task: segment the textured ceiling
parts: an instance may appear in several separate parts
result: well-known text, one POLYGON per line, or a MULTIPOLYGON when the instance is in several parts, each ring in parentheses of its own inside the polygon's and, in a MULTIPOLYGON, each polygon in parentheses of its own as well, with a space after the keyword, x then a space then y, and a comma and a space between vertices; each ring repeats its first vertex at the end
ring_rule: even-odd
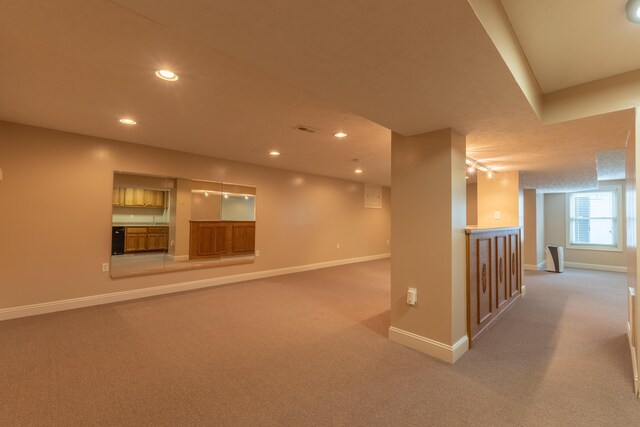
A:
POLYGON ((407 136, 451 126, 466 135, 471 157, 502 170, 523 170, 523 180, 534 188, 546 185, 579 185, 595 178, 595 152, 622 148, 634 115, 622 112, 543 127, 466 0, 427 0, 402 3, 328 0, 320 2, 285 0, 279 2, 216 0, 192 0, 187 2, 68 0, 64 2, 4 0, 0 4, 0 119, 247 162, 379 184, 390 185, 390 129, 407 136), (175 84, 161 81, 152 75, 158 67, 173 68, 181 77, 175 84), (123 127, 115 119, 127 114, 139 120, 135 127, 123 127), (293 130, 299 124, 318 129, 313 135, 293 130), (362 176, 353 175, 355 157, 365 172, 362 176), (331 136, 339 129, 350 134, 342 141, 331 136), (275 160, 266 154, 278 148, 283 155, 275 160))
POLYGON ((618 150, 613 150, 603 151, 596 153, 596 164, 598 180, 602 181, 613 180, 621 180, 626 178, 625 149, 620 149, 618 150))

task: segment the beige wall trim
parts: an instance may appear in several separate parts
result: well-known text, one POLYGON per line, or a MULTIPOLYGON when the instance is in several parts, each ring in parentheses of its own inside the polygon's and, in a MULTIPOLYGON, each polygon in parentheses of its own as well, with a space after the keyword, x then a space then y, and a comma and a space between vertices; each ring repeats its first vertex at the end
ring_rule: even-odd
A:
POLYGON ((181 255, 175 256, 177 255, 166 254, 168 258, 172 261, 188 261, 189 259, 189 255, 181 255))
POLYGON ((496 0, 468 0, 476 15, 498 51, 535 113, 540 117, 542 116, 542 91, 523 50, 500 1, 496 0))
POLYGON ((523 264, 524 270, 536 271, 545 270, 546 266, 546 262, 542 262, 536 265, 530 264, 523 264))
POLYGON ((388 258, 390 257, 390 253, 337 260, 255 272, 166 285, 84 297, 0 309, 0 321, 86 307, 130 300, 178 292, 222 285, 269 277, 306 271, 342 265, 388 258))
POLYGON ((618 272, 627 273, 627 268, 622 266, 618 266, 595 264, 581 263, 573 262, 569 262, 565 261, 564 263, 565 267, 587 269, 605 271, 618 272))
POLYGON ((466 335, 452 345, 445 344, 401 329, 391 326, 389 329, 389 339, 392 341, 450 363, 455 363, 469 348, 469 341, 466 335))

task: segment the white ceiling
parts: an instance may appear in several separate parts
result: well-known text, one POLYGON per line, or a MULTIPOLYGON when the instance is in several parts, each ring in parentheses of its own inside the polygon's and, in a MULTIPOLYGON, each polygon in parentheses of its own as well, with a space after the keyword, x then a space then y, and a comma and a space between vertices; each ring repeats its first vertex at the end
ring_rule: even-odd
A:
POLYGON ((466 0, 396 2, 283 0, 276 3, 253 0, 162 2, 147 0, 68 0, 64 2, 4 0, 0 2, 0 119, 276 167, 386 185, 390 184, 390 129, 407 136, 450 126, 467 135, 469 155, 499 169, 524 171, 524 181, 541 190, 546 184, 586 182, 596 176, 595 152, 623 148, 634 116, 626 111, 543 127, 466 0), (173 68, 181 77, 174 84, 160 81, 153 74, 158 67, 173 68), (115 119, 128 114, 139 120, 135 127, 123 127, 115 119), (309 135, 292 129, 301 123, 319 130, 309 135), (365 172, 362 176, 353 175, 355 157, 365 172), (331 136, 340 129, 350 134, 342 141, 331 136), (269 158, 268 151, 275 148, 283 153, 279 159, 269 158))
POLYGON ((542 89, 546 93, 639 69, 640 63, 640 25, 630 23, 626 18, 625 7, 627 0, 501 0, 513 28, 542 89))

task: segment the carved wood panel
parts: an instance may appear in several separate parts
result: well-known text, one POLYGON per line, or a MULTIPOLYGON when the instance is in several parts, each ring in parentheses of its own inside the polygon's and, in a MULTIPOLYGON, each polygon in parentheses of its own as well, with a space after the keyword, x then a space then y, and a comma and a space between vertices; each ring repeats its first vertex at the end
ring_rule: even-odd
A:
POLYGON ((521 280, 520 269, 521 265, 520 232, 519 228, 511 229, 495 229, 467 230, 467 331, 471 344, 495 322, 512 304, 519 297, 521 280))
POLYGON ((496 301, 495 299, 496 308, 498 308, 505 304, 510 296, 509 282, 507 278, 507 267, 506 263, 508 258, 508 243, 507 236, 501 235, 496 237, 496 301))
POLYGON ((511 233, 508 235, 509 241, 509 283, 510 295, 513 296, 520 292, 520 244, 519 234, 511 233))
POLYGON ((477 315, 475 320, 477 324, 481 324, 491 316, 493 310, 492 303, 493 286, 492 285, 492 240, 486 238, 476 240, 477 250, 476 254, 477 256, 477 279, 476 284, 477 306, 477 315))
POLYGON ((223 255, 231 255, 252 254, 255 250, 255 223, 247 221, 191 221, 190 246, 190 259, 209 258, 217 258, 223 255))

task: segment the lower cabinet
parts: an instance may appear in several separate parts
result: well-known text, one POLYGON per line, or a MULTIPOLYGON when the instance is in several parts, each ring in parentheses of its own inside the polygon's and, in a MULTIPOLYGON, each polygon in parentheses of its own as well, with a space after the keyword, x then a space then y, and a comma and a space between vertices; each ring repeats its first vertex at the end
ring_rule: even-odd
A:
POLYGON ((125 253, 158 251, 166 251, 168 247, 168 227, 157 226, 155 227, 125 227, 125 253))
POLYGON ((189 259, 197 259, 216 258, 225 256, 253 254, 255 250, 255 221, 191 221, 190 226, 190 246, 189 259))
POLYGON ((468 334, 471 344, 494 322, 499 318, 520 295, 521 289, 521 228, 501 228, 499 229, 466 229, 467 245, 467 324, 468 334))

